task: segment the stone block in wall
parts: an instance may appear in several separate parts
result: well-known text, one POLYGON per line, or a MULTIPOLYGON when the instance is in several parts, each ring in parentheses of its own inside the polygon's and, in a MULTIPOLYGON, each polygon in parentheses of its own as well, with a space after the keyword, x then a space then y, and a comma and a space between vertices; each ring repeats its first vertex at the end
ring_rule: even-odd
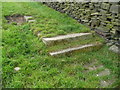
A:
POLYGON ((94 7, 91 3, 89 6, 90 9, 94 9, 94 7))
POLYGON ((96 19, 92 19, 90 22, 90 26, 93 28, 98 27, 100 25, 100 21, 96 19))
POLYGON ((120 5, 112 5, 110 8, 110 12, 115 13, 119 13, 120 11, 119 12, 120 5))
POLYGON ((116 34, 116 29, 112 28, 110 32, 113 34, 116 34))
POLYGON ((116 30, 119 31, 119 27, 118 26, 115 26, 112 28, 116 30))
POLYGON ((119 35, 120 33, 120 27, 117 28, 119 29, 115 31, 119 31, 119 35))
POLYGON ((85 9, 85 13, 90 14, 91 12, 91 10, 89 9, 85 9))
POLYGON ((100 9, 100 4, 96 3, 98 4, 94 4, 94 10, 97 11, 100 9))
POLYGON ((94 12, 96 13, 91 13, 91 16, 100 16, 102 15, 98 12, 94 12))
POLYGON ((111 29, 105 26, 103 28, 104 31, 109 32, 110 30, 111 29))
POLYGON ((108 25, 104 22, 101 22, 102 27, 103 26, 104 26, 108 25))
POLYGON ((112 22, 113 25, 116 26, 120 26, 120 23, 116 22, 112 22))
POLYGON ((113 19, 118 19, 118 17, 119 19, 118 14, 112 13, 112 15, 111 15, 113 19))
POLYGON ((95 13, 97 12, 93 9, 91 9, 91 13, 95 13))
POLYGON ((120 31, 118 30, 117 29, 115 35, 119 40, 119 46, 120 44, 120 31))
POLYGON ((112 21, 112 17, 111 14, 106 14, 107 18, 106 16, 107 21, 111 22, 112 21))
POLYGON ((107 39, 110 35, 109 31, 105 31, 103 27, 96 27, 95 30, 95 32, 104 37, 107 37, 107 39))
POLYGON ((79 9, 79 12, 83 12, 85 10, 83 9, 79 9))
POLYGON ((102 3, 101 6, 102 9, 109 10, 110 6, 110 4, 106 3, 102 3))
POLYGON ((113 28, 113 24, 107 24, 106 27, 110 29, 112 29, 113 28))
POLYGON ((87 4, 89 3, 85 4, 84 3, 83 8, 89 8, 89 4, 87 4))
POLYGON ((103 22, 100 22, 99 28, 100 26, 101 28, 105 26, 101 23, 103 22))
POLYGON ((100 16, 101 23, 102 22, 107 20, 107 16, 105 15, 104 15, 100 16))
POLYGON ((116 22, 120 24, 120 20, 119 19, 115 19, 115 23, 116 22))
POLYGON ((107 14, 107 11, 102 9, 100 9, 100 14, 103 15, 107 14))
POLYGON ((81 20, 82 22, 87 23, 90 21, 88 20, 84 19, 86 20, 81 20))
POLYGON ((107 24, 111 24, 112 22, 105 20, 107 21, 102 21, 107 24))
POLYGON ((112 45, 109 49, 109 50, 114 52, 118 54, 120 54, 120 47, 116 46, 117 45, 112 45))

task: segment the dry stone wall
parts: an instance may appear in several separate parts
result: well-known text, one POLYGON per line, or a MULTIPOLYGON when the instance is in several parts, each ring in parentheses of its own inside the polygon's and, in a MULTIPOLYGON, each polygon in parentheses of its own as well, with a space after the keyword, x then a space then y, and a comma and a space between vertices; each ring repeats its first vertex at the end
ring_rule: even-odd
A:
POLYGON ((120 46, 120 27, 119 29, 120 25, 120 12, 119 7, 120 9, 120 3, 118 2, 47 2, 43 3, 50 7, 54 9, 63 13, 65 13, 77 20, 79 22, 91 28, 91 30, 93 30, 97 33, 102 36, 108 41, 119 46, 120 46))

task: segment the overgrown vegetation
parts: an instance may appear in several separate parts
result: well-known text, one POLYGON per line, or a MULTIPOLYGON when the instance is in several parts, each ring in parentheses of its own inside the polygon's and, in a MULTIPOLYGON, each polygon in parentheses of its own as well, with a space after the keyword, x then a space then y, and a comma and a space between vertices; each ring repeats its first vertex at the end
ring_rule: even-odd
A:
MULTIPOLYGON (((99 81, 101 80, 105 80, 110 79, 114 76, 115 77, 117 77, 118 73, 117 62, 118 64, 118 55, 109 51, 107 46, 102 47, 100 50, 91 52, 76 53, 70 56, 68 55, 69 56, 52 57, 48 55, 48 50, 41 40, 41 37, 55 36, 57 35, 70 33, 83 32, 89 32, 89 29, 79 23, 66 15, 55 11, 39 3, 14 3, 10 2, 10 3, 5 2, 4 4, 3 2, 3 26, 2 35, 3 33, 2 41, 3 51, 2 55, 3 59, 2 58, 3 72, 3 87, 10 88, 43 88, 53 88, 57 87, 62 88, 93 88, 100 87, 99 85, 99 81), (101 69, 109 68, 111 71, 111 75, 103 77, 96 77, 95 74, 102 70, 100 70, 92 71, 88 73, 84 72, 86 70, 83 66, 87 63, 93 62, 95 61, 99 64, 100 63, 102 64, 106 67, 101 69), (21 25, 12 24, 8 24, 5 18, 5 16, 13 15, 15 14, 28 15, 32 15, 36 21, 35 23, 25 23, 21 25), (13 68, 18 67, 22 68, 18 71, 15 71, 13 68), (40 38, 39 38, 35 35, 39 32, 41 33, 40 38)), ((108 86, 111 87, 116 87, 117 83, 112 86, 108 86)), ((51 51, 52 50, 53 50, 57 47, 52 47, 51 51)), ((100 41, 102 40, 100 39, 96 39, 100 41)), ((89 39, 88 42, 90 42, 89 39)))

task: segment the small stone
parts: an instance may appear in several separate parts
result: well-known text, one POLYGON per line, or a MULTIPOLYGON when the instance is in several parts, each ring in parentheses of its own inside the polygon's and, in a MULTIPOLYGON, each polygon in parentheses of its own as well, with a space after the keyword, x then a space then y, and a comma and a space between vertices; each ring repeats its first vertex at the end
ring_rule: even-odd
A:
POLYGON ((113 44, 114 43, 110 42, 105 45, 109 46, 112 46, 113 44))
POLYGON ((22 68, 18 67, 15 67, 14 70, 16 71, 18 71, 22 68))
POLYGON ((109 50, 115 52, 115 53, 119 53, 120 55, 120 48, 115 45, 114 45, 110 47, 109 50))
POLYGON ((105 81, 101 81, 100 84, 100 86, 105 87, 109 85, 109 83, 105 81))
POLYGON ((39 37, 41 34, 42 33, 38 33, 37 36, 39 37))

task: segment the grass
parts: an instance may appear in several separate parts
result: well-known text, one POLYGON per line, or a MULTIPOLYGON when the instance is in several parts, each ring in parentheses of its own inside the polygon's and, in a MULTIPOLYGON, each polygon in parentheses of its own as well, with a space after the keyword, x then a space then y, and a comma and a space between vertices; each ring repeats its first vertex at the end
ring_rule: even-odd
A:
MULTIPOLYGON (((24 5, 19 3, 20 4, 17 4, 17 8, 16 6, 16 4, 14 5, 13 3, 9 3, 9 8, 12 8, 14 9, 9 10, 5 9, 4 10, 4 14, 5 16, 17 14, 28 15, 32 15, 37 21, 37 22, 32 24, 32 29, 30 30, 34 30, 35 35, 37 32, 41 32, 41 36, 39 37, 47 37, 59 35, 64 34, 78 32, 88 32, 89 30, 89 28, 87 28, 84 26, 79 24, 78 22, 64 14, 60 14, 60 13, 55 11, 52 9, 45 6, 44 5, 44 9, 43 10, 43 5, 39 3, 40 4, 34 3, 35 4, 29 3, 28 3, 24 5), (29 9, 30 11, 28 12, 27 10, 29 9), (31 9, 35 8, 34 9, 34 10, 31 9), (40 14, 39 12, 40 10, 40 14), (15 8, 12 7, 15 7, 15 8)), ((3 5, 3 9, 5 6, 6 5, 3 5)), ((8 9, 8 6, 7 7, 8 9)))
MULTIPOLYGON (((99 85, 99 81, 102 80, 106 79, 110 79, 114 76, 118 75, 118 71, 117 64, 119 59, 118 55, 109 51, 107 46, 105 46, 97 51, 89 52, 77 53, 73 55, 69 56, 52 57, 48 55, 48 51, 47 46, 45 46, 43 42, 37 36, 36 38, 36 33, 41 32, 41 34, 40 38, 43 37, 53 36, 70 33, 83 32, 89 32, 89 29, 85 27, 86 26, 80 24, 76 21, 64 14, 62 14, 39 3, 15 3, 11 2, 9 3, 5 2, 4 4, 3 2, 3 17, 2 44, 3 50, 2 54, 3 76, 3 87, 8 88, 58 88, 56 87, 63 88, 93 88, 100 87, 99 85), (84 72, 85 68, 83 66, 88 63, 93 62, 91 61, 95 61, 98 63, 102 63, 105 67, 102 69, 109 68, 112 72, 110 76, 102 77, 95 77, 95 74, 100 70, 94 71, 93 71, 87 74, 84 72), (4 17, 10 15, 15 15, 13 14, 31 15, 35 18, 36 22, 31 24, 25 23, 21 25, 8 24, 4 17), (20 71, 15 71, 14 68, 17 67, 21 67, 20 71), (32 34, 34 33, 35 35, 32 34)), ((116 87, 118 84, 119 80, 117 80, 115 84, 113 86, 109 86, 109 88, 112 87, 116 87)), ((77 45, 78 43, 74 44, 77 45)), ((53 49, 55 48, 54 46, 53 49)), ((62 47, 65 48, 67 47, 62 47)))

